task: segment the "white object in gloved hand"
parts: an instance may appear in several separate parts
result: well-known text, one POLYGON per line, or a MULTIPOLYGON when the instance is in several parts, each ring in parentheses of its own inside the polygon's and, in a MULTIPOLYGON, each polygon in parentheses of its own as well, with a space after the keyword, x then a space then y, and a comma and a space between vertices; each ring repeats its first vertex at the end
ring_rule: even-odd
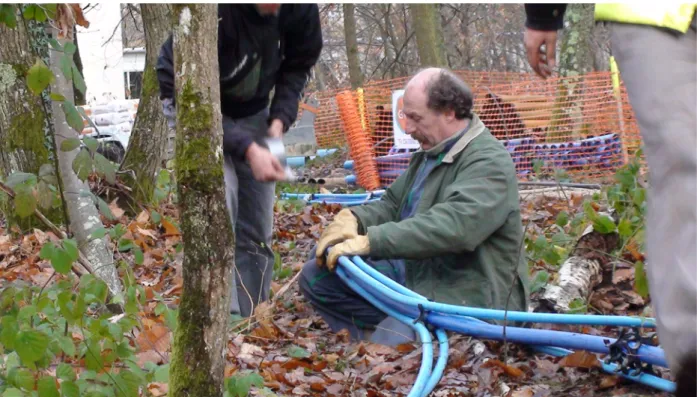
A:
POLYGON ((173 98, 165 98, 162 100, 163 112, 166 119, 169 128, 176 128, 176 110, 173 98))
POLYGON ((283 142, 282 138, 265 138, 266 143, 269 150, 279 161, 282 167, 284 167, 286 174, 286 181, 294 181, 298 179, 298 178, 287 163, 287 157, 285 151, 285 146, 283 142))

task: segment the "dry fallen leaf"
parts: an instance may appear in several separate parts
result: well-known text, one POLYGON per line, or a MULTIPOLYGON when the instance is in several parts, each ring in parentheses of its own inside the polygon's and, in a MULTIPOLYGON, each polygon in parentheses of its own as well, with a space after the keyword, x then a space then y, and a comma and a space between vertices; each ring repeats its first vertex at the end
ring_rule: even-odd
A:
POLYGON ((515 367, 508 365, 504 363, 499 360, 493 359, 489 359, 481 366, 485 368, 496 367, 501 368, 508 376, 516 378, 524 375, 523 371, 515 367))
POLYGON ((90 23, 86 20, 82 11, 82 9, 78 3, 74 3, 70 5, 74 13, 76 23, 80 26, 87 28, 90 26, 90 23))
POLYGON ((587 369, 596 368, 600 368, 601 364, 598 359, 596 355, 585 351, 576 351, 571 354, 566 356, 561 360, 559 364, 561 367, 574 368, 583 368, 587 369))
POLYGON ((614 387, 619 384, 621 379, 617 376, 604 376, 601 381, 598 387, 599 387, 600 390, 608 389, 614 387))
POLYGON ((151 327, 147 327, 140 333, 136 339, 139 346, 142 351, 152 350, 154 349, 160 352, 168 351, 171 343, 170 339, 171 333, 167 327, 158 323, 154 323, 151 327))
POLYGON ((165 230, 165 236, 178 236, 181 234, 178 228, 168 220, 165 218, 161 218, 161 223, 165 230))
POLYGON ((125 211, 120 208, 117 203, 118 199, 114 199, 108 206, 110 210, 114 216, 117 220, 121 218, 125 213, 125 211))
POLYGON ((140 225, 145 225, 149 221, 150 217, 149 213, 145 210, 143 210, 137 217, 135 221, 137 223, 140 225))

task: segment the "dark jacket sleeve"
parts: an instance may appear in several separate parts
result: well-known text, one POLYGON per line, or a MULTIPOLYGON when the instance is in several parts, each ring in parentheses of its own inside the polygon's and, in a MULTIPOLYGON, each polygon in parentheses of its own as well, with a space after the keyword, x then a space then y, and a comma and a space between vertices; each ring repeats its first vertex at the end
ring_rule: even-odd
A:
POLYGON ((299 5, 302 14, 286 33, 284 56, 275 85, 275 91, 270 109, 270 120, 278 118, 283 122, 285 132, 294 123, 297 116, 299 103, 304 89, 309 79, 311 70, 319 58, 323 45, 323 40, 319 15, 319 7, 315 4, 310 5, 299 5))
POLYGON ((525 25, 528 28, 537 30, 548 31, 559 30, 563 28, 563 20, 567 4, 552 4, 548 3, 540 4, 531 4, 525 3, 526 20, 525 25))
POLYGON ((173 49, 173 37, 171 33, 168 38, 161 47, 156 64, 156 69, 160 92, 160 99, 169 98, 175 99, 174 80, 173 49))

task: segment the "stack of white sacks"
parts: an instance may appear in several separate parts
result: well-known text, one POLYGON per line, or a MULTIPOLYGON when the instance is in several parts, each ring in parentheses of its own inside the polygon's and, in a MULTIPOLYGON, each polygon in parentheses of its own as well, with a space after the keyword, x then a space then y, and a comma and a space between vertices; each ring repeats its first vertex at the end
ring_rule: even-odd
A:
MULTIPOLYGON (((123 150, 127 149, 128 143, 135 119, 139 101, 137 98, 132 100, 116 100, 109 103, 91 106, 83 106, 85 113, 96 126, 99 132, 98 139, 103 140, 115 140, 122 144, 123 150)), ((83 135, 93 136, 97 136, 96 132, 89 123, 85 120, 85 127, 82 132, 83 135)))

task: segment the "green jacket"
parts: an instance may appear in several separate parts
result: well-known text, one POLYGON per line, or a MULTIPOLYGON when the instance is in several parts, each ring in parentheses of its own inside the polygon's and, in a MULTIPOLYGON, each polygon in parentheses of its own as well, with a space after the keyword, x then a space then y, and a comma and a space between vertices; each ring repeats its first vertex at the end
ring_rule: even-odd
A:
POLYGON ((359 233, 368 235, 372 258, 405 258, 407 287, 437 302, 468 306, 501 309, 505 308, 510 287, 515 284, 507 309, 528 311, 528 274, 524 248, 521 242, 523 234, 515 166, 507 151, 475 114, 466 131, 444 156, 427 177, 423 193, 414 216, 398 222, 400 212, 405 203, 419 166, 426 156, 422 149, 413 154, 408 168, 386 191, 382 200, 350 209, 359 220, 359 233), (514 284, 513 276, 518 278, 514 284))

